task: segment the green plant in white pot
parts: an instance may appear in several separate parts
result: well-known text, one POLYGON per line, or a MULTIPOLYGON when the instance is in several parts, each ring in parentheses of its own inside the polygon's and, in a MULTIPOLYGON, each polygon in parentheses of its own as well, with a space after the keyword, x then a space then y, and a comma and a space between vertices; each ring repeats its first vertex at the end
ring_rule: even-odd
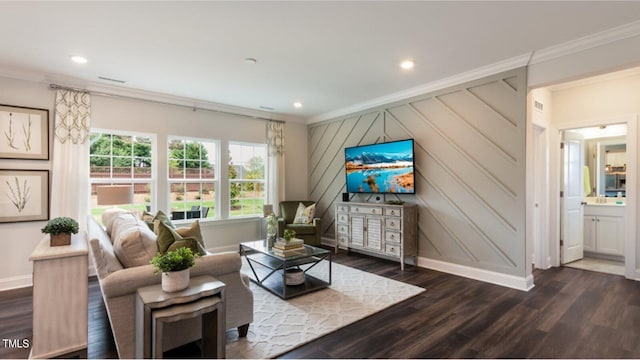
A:
POLYGON ((79 224, 73 219, 69 217, 57 217, 52 219, 41 229, 42 233, 50 234, 50 246, 59 246, 70 245, 71 241, 71 234, 77 234, 79 230, 79 224))
POLYGON ((195 259, 198 255, 193 253, 190 248, 184 247, 172 251, 168 251, 163 254, 157 253, 150 262, 156 269, 155 273, 162 273, 162 278, 161 282, 163 291, 170 292, 175 292, 183 290, 187 288, 189 284, 190 273, 189 269, 195 265, 195 259))

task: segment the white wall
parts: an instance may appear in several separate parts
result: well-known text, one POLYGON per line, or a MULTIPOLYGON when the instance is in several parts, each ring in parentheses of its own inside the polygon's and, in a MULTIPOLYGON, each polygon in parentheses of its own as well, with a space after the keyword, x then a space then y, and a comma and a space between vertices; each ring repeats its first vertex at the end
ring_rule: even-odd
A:
MULTIPOLYGON (((229 141, 265 142, 265 120, 203 110, 194 111, 186 108, 147 102, 95 95, 92 99, 92 128, 113 129, 155 134, 159 159, 166 159, 166 149, 161 145, 166 144, 167 136, 172 135, 219 139, 221 143, 221 149, 226 149, 229 141)), ((0 265, 0 290, 30 285, 32 268, 28 258, 37 243, 42 237, 40 230, 46 222, 0 224, 0 240, 10 253, 0 265)), ((307 146, 306 141, 307 125, 287 121, 285 128, 285 167, 287 178, 285 195, 287 199, 307 197, 308 189, 306 176, 307 170, 307 146)), ((208 249, 235 250, 239 242, 256 239, 260 236, 260 218, 200 222, 206 245, 208 249)), ((45 108, 50 110, 50 128, 53 122, 54 91, 48 89, 48 84, 4 78, 0 77, 0 104, 45 108)), ((28 169, 51 169, 51 161, 16 161, 0 159, 0 168, 7 169, 21 168, 28 169)), ((166 162, 158 161, 158 189, 166 188, 166 162)), ((167 197, 158 192, 157 208, 166 209, 167 197)), ((223 150, 221 163, 228 163, 228 153, 223 150)), ((226 179, 227 167, 221 166, 221 179, 226 179)), ((228 202, 228 196, 221 190, 221 203, 228 202)))

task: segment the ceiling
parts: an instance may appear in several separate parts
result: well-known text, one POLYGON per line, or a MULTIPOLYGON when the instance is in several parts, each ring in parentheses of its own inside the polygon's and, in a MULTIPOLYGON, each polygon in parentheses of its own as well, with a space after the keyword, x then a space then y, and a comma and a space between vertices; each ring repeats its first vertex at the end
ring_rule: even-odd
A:
POLYGON ((188 99, 194 103, 215 103, 262 111, 274 118, 306 120, 351 107, 512 58, 640 20, 640 2, 480 1, 345 2, 331 1, 303 2, 249 1, 75 2, 4 2, 0 3, 0 75, 21 77, 88 89, 104 87, 150 92, 188 99), (407 58, 416 60, 415 68, 406 72, 398 64, 407 58), (83 65, 72 63, 69 55, 83 55, 89 60, 83 65), (304 104, 299 110, 292 105, 297 100, 304 104), (256 58, 256 64, 246 62, 245 58, 256 58))

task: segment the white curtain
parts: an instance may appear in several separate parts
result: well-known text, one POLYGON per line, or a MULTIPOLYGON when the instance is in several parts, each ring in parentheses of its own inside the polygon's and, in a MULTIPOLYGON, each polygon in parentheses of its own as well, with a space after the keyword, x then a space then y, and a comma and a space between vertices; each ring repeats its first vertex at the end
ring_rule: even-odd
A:
POLYGON ((90 97, 88 93, 69 90, 57 90, 55 108, 52 181, 51 192, 51 217, 65 216, 73 218, 79 223, 81 229, 86 229, 86 218, 89 213, 90 190, 89 175, 89 158, 90 110, 90 97))
POLYGON ((275 213, 279 213, 279 204, 285 197, 285 166, 284 143, 284 123, 277 121, 269 121, 267 124, 267 145, 268 149, 267 174, 267 189, 266 204, 272 204, 275 213))

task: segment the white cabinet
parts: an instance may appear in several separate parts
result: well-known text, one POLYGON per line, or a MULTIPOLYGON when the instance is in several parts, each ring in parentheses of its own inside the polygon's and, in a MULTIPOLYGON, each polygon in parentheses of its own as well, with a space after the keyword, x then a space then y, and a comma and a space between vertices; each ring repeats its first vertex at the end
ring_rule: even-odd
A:
POLYGON ((40 242, 29 258, 33 263, 33 341, 30 358, 51 358, 59 356, 72 354, 85 359, 88 341, 88 247, 83 235, 72 235, 71 245, 50 247, 48 234, 40 242))
POLYGON ((401 263, 401 268, 404 269, 405 258, 410 256, 414 258, 415 265, 417 254, 417 208, 414 204, 398 205, 340 202, 335 205, 336 214, 335 229, 337 247, 344 249, 357 251, 373 255, 396 260, 401 263))
POLYGON ((610 255, 624 255, 624 229, 625 225, 624 214, 624 207, 606 206, 591 206, 589 205, 585 207, 584 226, 584 250, 592 252, 610 255))

